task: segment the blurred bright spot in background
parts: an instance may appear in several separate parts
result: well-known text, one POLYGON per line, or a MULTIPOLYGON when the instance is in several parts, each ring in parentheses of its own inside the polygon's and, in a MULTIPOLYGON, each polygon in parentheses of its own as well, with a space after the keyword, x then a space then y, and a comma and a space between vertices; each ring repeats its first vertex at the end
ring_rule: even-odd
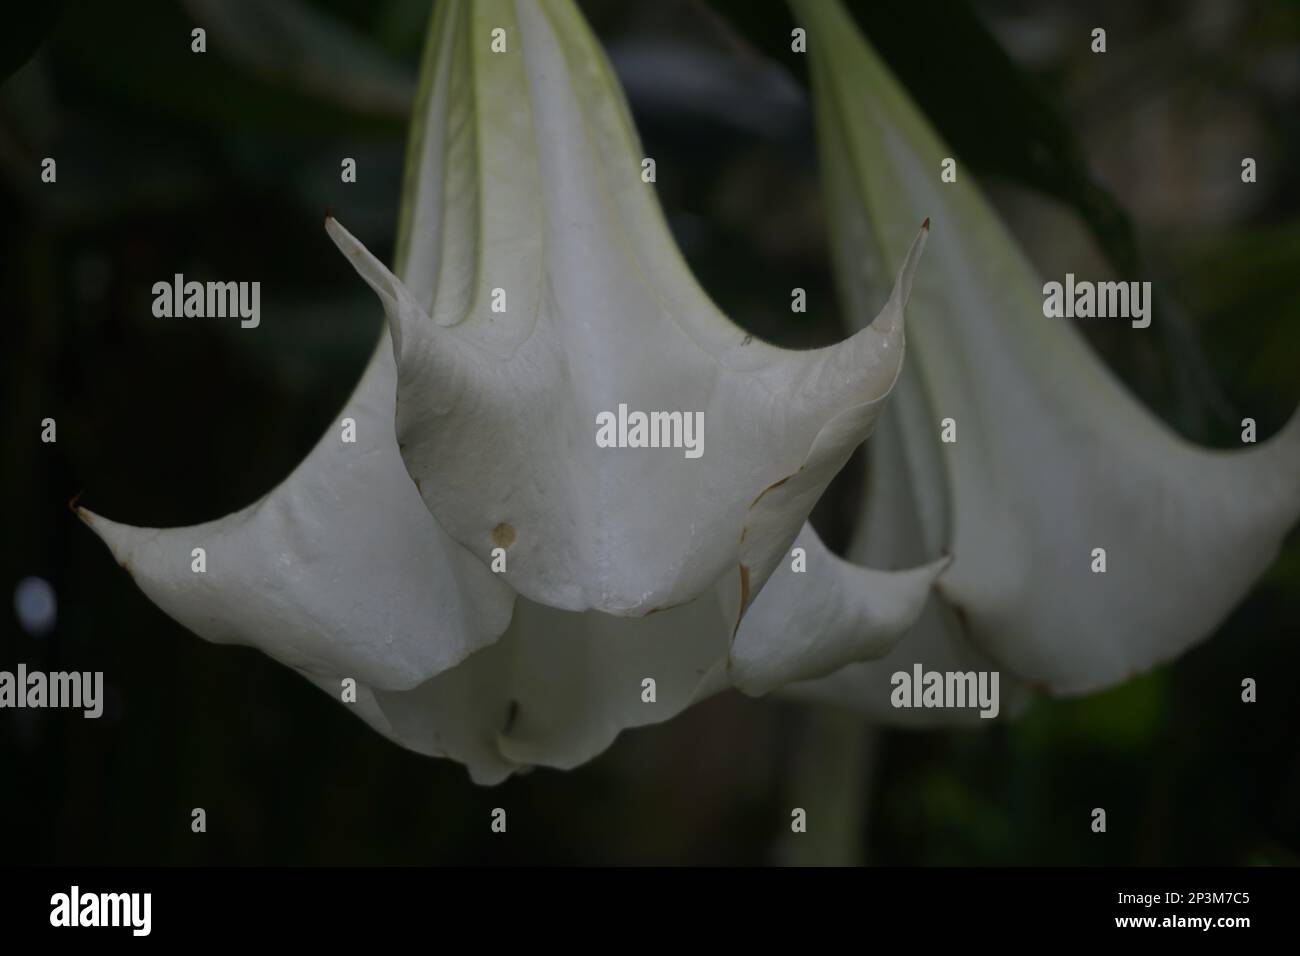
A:
POLYGON ((40 637, 52 631, 57 621, 57 599, 53 586, 42 577, 28 576, 19 581, 14 591, 14 609, 20 625, 25 632, 33 636, 40 637))

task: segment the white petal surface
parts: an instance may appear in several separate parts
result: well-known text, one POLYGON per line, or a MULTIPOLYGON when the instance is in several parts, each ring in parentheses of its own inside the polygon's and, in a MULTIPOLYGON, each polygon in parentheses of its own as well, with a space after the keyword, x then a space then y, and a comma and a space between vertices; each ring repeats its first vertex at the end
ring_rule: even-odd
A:
MULTIPOLYGON (((571 769, 599 755, 624 729, 661 722, 733 683, 749 694, 760 694, 782 684, 825 673, 848 661, 881 654, 919 613, 942 562, 917 571, 889 575, 856 568, 829 553, 808 525, 795 542, 807 551, 807 573, 793 574, 785 564, 758 594, 732 642, 736 608, 729 578, 688 604, 639 618, 551 609, 521 598, 506 635, 459 665, 408 691, 379 690, 358 697, 362 715, 374 728, 409 749, 462 762, 477 783, 495 784, 527 766, 571 769), (655 701, 644 700, 646 678, 654 679, 655 701)), ((337 697, 337 681, 319 684, 337 697)))
MULTIPOLYGON (((937 443, 931 441, 933 415, 927 410, 915 370, 910 364, 903 372, 891 398, 897 410, 883 416, 868 447, 871 469, 856 531, 847 553, 848 560, 867 567, 910 568, 947 551, 947 491, 937 443)), ((984 723, 977 710, 948 708, 895 708, 891 702, 893 676, 900 672, 911 675, 919 663, 923 672, 999 671, 1000 717, 1010 716, 1026 706, 1032 697, 1026 686, 976 647, 970 637, 969 622, 933 592, 911 630, 881 658, 851 664, 822 679, 793 684, 784 690, 787 697, 819 701, 857 710, 883 723, 915 727, 984 723)))
POLYGON ((441 531, 423 506, 400 461, 391 430, 393 383, 391 349, 379 349, 359 386, 338 417, 357 420, 356 443, 342 443, 340 428, 332 426, 292 476, 256 504, 218 520, 186 528, 157 529, 126 526, 78 508, 83 519, 104 541, 150 599, 184 626, 211 642, 251 644, 284 663, 312 674, 349 676, 374 687, 409 688, 454 665, 496 638, 509 622, 513 595, 500 579, 441 531), (194 548, 205 549, 206 572, 192 570, 194 548))
POLYGON ((933 582, 948 561, 944 559, 906 572, 881 572, 859 567, 829 552, 810 525, 805 525, 793 546, 802 549, 806 569, 796 571, 793 557, 784 557, 743 620, 731 651, 729 673, 732 684, 749 694, 762 695, 792 682, 825 676, 849 663, 881 657, 910 629, 926 604, 933 582))
POLYGON ((1105 687, 1176 656, 1211 633, 1267 567, 1300 510, 1300 415, 1269 442, 1247 451, 1210 451, 1189 444, 1144 410, 1095 356, 1067 320, 1043 317, 1042 281, 967 174, 943 184, 938 175, 941 159, 951 155, 836 2, 795 0, 793 7, 808 32, 825 166, 841 241, 840 276, 852 313, 859 316, 898 258, 884 238, 923 210, 934 218, 933 268, 918 280, 909 313, 909 370, 916 392, 890 408, 909 447, 906 455, 872 454, 873 476, 907 467, 908 473, 873 482, 871 490, 908 484, 917 474, 936 491, 918 510, 954 555, 938 586, 971 645, 1009 672, 1058 693, 1081 693, 1105 687), (957 443, 939 443, 940 419, 957 421, 957 443), (1091 573, 1091 552, 1105 547, 1108 572, 1091 573))
POLYGON ((329 232, 383 301, 392 325, 399 372, 397 432, 405 463, 442 528, 487 562, 497 546, 508 550, 507 580, 523 595, 552 607, 636 616, 686 603, 730 572, 752 597, 801 526, 813 501, 871 427, 903 359, 902 309, 921 239, 900 268, 899 288, 875 322, 838 347, 790 353, 754 340, 720 314, 694 282, 669 234, 649 184, 640 179, 642 153, 618 87, 594 38, 569 0, 443 3, 435 31, 440 67, 428 96, 447 104, 419 159, 421 200, 439 206, 439 253, 421 261, 421 279, 433 288, 432 306, 398 282, 337 223, 329 232), (597 415, 618 412, 621 404, 630 412, 703 413, 702 455, 688 458, 683 448, 597 446, 597 415), (789 479, 789 487, 750 509, 765 490, 789 479), (506 52, 491 51, 492 30, 505 30, 506 52))
POLYGON ((448 756, 466 764, 476 782, 490 785, 527 766, 538 765, 568 769, 590 760, 610 745, 622 729, 667 720, 692 703, 725 687, 726 644, 730 628, 715 597, 711 593, 690 604, 640 619, 619 618, 597 612, 576 613, 554 610, 520 599, 512 625, 502 639, 455 668, 408 692, 378 692, 375 697, 397 740, 408 748, 433 755, 448 756), (655 680, 655 702, 644 702, 642 680, 655 680))

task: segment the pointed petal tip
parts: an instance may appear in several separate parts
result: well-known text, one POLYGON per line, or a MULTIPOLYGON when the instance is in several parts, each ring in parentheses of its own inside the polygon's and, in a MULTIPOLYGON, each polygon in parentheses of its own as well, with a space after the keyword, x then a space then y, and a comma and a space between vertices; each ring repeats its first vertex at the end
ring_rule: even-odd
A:
POLYGON ((324 220, 324 227, 327 233, 339 249, 351 258, 358 254, 362 247, 358 240, 327 210, 324 220))
MULTIPOLYGON (((908 582, 908 586, 913 589, 915 599, 913 610, 906 617, 908 629, 919 616, 924 606, 924 595, 931 593, 942 595, 943 585, 941 579, 944 573, 952 566, 954 558, 951 554, 945 553, 932 561, 891 572, 901 581, 908 582)), ((867 568, 861 568, 865 579, 869 579, 871 575, 880 573, 867 568)))
POLYGON ((403 327, 409 316, 422 312, 398 278, 332 215, 327 215, 324 225, 327 233, 358 274, 380 299, 391 331, 395 356, 400 359, 403 327))
POLYGON ((69 503, 74 513, 100 540, 108 549, 114 560, 129 573, 134 575, 131 558, 133 537, 131 533, 140 530, 128 525, 123 525, 77 504, 75 496, 69 503))
POLYGON ((122 563, 116 551, 116 543, 112 533, 118 528, 122 526, 83 506, 78 503, 81 496, 80 492, 67 502, 70 509, 74 515, 102 541, 107 545, 114 555, 115 559, 122 563))
POLYGON ((120 525, 84 507, 78 505, 73 508, 73 513, 104 542, 113 550, 114 543, 109 536, 120 525))
POLYGON ((898 272, 890 302, 896 304, 901 320, 903 310, 910 299, 914 277, 928 239, 930 219, 927 217, 914 239, 898 272))
POLYGON ((359 275, 381 299, 390 318, 397 320, 401 318, 403 309, 415 312, 422 311, 412 298, 400 280, 358 239, 332 215, 327 215, 324 225, 327 233, 359 275))
POLYGON ((918 232, 909 250, 904 264, 904 268, 914 270, 916 264, 920 257, 926 243, 930 231, 929 224, 929 219, 927 218, 918 232))

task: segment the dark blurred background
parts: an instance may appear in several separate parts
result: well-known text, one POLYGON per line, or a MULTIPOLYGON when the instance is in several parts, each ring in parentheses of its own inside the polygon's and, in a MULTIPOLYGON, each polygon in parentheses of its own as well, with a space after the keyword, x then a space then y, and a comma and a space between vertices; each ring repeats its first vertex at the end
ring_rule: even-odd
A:
MULTIPOLYGON (((332 420, 368 360, 382 316, 320 228, 327 206, 383 259, 391 256, 409 106, 429 0, 160 0, 133 4, 16 2, 0 51, 0 336, 3 346, 3 558, 0 668, 104 670, 109 704, 98 722, 67 711, 0 711, 0 862, 135 863, 965 863, 1294 864, 1300 860, 1300 538, 1293 532, 1278 562, 1213 638, 1175 663, 1098 697, 1036 703, 1021 720, 980 732, 879 731, 846 714, 728 693, 663 725, 626 733, 600 758, 573 773, 538 770, 491 790, 472 786, 462 766, 401 751, 291 672, 250 649, 209 646, 157 611, 65 506, 72 494, 109 517, 139 525, 194 524, 245 506, 284 479, 332 420), (150 285, 177 272, 262 281, 262 324, 154 319, 150 285), (31 576, 49 583, 57 597, 57 624, 43 635, 20 628, 11 596, 31 576), (807 839, 789 838, 789 810, 816 806, 807 839), (509 808, 509 838, 488 832, 493 806, 509 808), (1091 807, 1108 808, 1108 834, 1088 831, 1091 807), (1240 703, 1241 677, 1259 680, 1259 703, 1240 703), (190 53, 192 27, 208 29, 208 53, 190 53), (39 181, 43 157, 57 158, 57 186, 39 181), (42 418, 57 419, 58 444, 40 443, 42 418), (358 182, 339 182, 341 158, 357 159, 358 182), (207 810, 208 833, 190 833, 190 809, 207 810)), ((853 5, 860 22, 968 170, 974 169, 1044 272, 1117 270, 1156 282, 1159 335, 1125 336, 1098 322, 1083 327, 1102 356, 1155 412, 1195 441, 1231 447, 1247 413, 1270 435, 1300 398, 1300 6, 1290 2, 1055 2, 879 0, 853 5), (1241 157, 1258 159, 1258 184, 1240 185, 1241 157), (1108 29, 1108 53, 1089 52, 1092 27, 1108 29)), ((807 347, 839 339, 803 64, 789 49, 790 13, 773 0, 583 2, 624 80, 673 230, 705 288, 744 327, 782 345, 807 347), (808 313, 788 312, 793 286, 808 289, 808 313)), ((844 547, 863 466, 859 455, 820 504, 814 520, 833 547, 844 547)))

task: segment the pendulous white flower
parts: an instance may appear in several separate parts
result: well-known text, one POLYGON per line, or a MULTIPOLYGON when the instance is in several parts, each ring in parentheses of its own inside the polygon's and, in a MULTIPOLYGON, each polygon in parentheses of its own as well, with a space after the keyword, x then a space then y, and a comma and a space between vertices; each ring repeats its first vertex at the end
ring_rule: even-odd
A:
MULTIPOLYGON (((545 201, 573 198, 540 219, 535 195, 511 196, 511 162, 536 181, 539 146, 502 137, 536 101, 555 141, 573 135, 576 114, 627 124, 611 137, 571 141, 627 159, 631 124, 601 54, 570 3, 439 3, 431 29, 409 150, 395 278, 335 223, 329 230, 384 299, 402 342, 395 350, 387 334, 337 421, 355 419, 356 443, 344 443, 333 426, 289 478, 256 504, 223 519, 188 528, 138 529, 77 509, 151 599, 181 624, 214 642, 251 644, 294 668, 339 701, 344 678, 356 681, 355 714, 404 747, 465 763, 476 782, 493 783, 526 766, 574 767, 603 750, 623 728, 664 720, 702 697, 732 685, 755 695, 885 651, 915 620, 944 561, 897 573, 870 572, 833 556, 802 520, 825 483, 871 426, 902 359, 902 309, 920 245, 917 241, 879 323, 838 349, 789 354, 752 342, 714 312, 689 277, 648 193, 627 197, 622 187, 588 195, 565 169, 545 201), (595 449, 593 419, 567 420, 602 397, 650 408, 705 392, 700 403, 712 427, 704 459, 690 462, 673 450, 595 449), (495 254, 499 242, 518 250, 543 239, 548 306, 536 313, 536 342, 515 328, 513 314, 470 313, 465 329, 437 326, 432 318, 481 272, 479 256, 513 276, 517 259, 495 254), (414 413, 407 458, 437 466, 416 475, 427 498, 445 483, 466 510, 459 522, 489 530, 471 552, 453 540, 423 502, 402 462, 393 424, 395 395, 414 413), (562 578, 625 613, 564 609, 517 596, 508 585, 532 582, 545 594, 562 578), (488 43, 495 26, 508 28, 506 49, 528 52, 495 72, 488 43), (484 358, 516 336, 519 355, 538 358, 518 367, 484 358), (551 432, 515 427, 539 407, 559 416, 551 432), (448 395, 464 420, 422 424, 448 395), (611 261, 594 254, 589 237, 637 251, 611 261), (490 543, 507 548, 508 573, 490 572, 490 543), (571 559, 580 564, 528 571, 529 562, 571 559), (499 503, 490 477, 518 488, 499 503), (206 549, 206 571, 192 570, 195 547, 206 549), (681 325, 649 307, 653 301, 681 316, 681 325), (805 572, 784 559, 798 547, 805 572), (474 75, 487 85, 466 92, 474 75)), ((614 169, 574 154, 574 170, 613 179, 614 169)))
POLYGON ((521 595, 552 607, 638 616, 686 603, 730 572, 742 612, 795 537, 817 498, 871 428, 903 364, 903 304, 927 230, 901 261, 893 293, 878 317, 850 339, 830 348, 792 353, 755 340, 720 313, 693 279, 667 229, 651 185, 641 180, 642 153, 625 103, 600 46, 570 0, 482 0, 440 5, 431 51, 437 80, 430 91, 430 129, 416 162, 420 200, 438 203, 438 239, 426 259, 408 263, 407 281, 417 274, 433 288, 431 305, 422 302, 334 221, 329 233, 380 297, 390 320, 398 370, 396 430, 404 462, 441 527, 485 562, 496 547, 508 552, 505 577, 521 595), (601 448, 596 441, 598 417, 621 408, 703 416, 703 447, 697 459, 658 448, 601 448), (505 31, 497 51, 489 42, 494 30, 505 31))
POLYGON ((810 690, 893 719, 905 716, 887 705, 890 674, 917 662, 942 670, 1001 669, 1004 692, 1013 677, 1028 687, 1068 695, 1098 690, 1173 658, 1212 632, 1275 557, 1284 535, 1300 513, 1300 413, 1270 441, 1250 451, 1212 451, 1189 444, 1141 407, 1065 320, 1043 316, 1042 284, 1016 242, 968 177, 941 183, 940 161, 951 154, 835 0, 791 0, 800 24, 807 29, 824 180, 832 200, 837 271, 848 314, 860 319, 898 261, 886 238, 922 209, 934 215, 934 269, 918 280, 909 311, 909 363, 869 449, 871 469, 854 558, 878 567, 905 567, 947 551, 953 558, 915 632, 880 661, 852 666, 810 690), (956 421, 956 442, 939 440, 945 417, 956 421), (1094 550, 1106 551, 1106 573, 1093 573, 1094 550))

